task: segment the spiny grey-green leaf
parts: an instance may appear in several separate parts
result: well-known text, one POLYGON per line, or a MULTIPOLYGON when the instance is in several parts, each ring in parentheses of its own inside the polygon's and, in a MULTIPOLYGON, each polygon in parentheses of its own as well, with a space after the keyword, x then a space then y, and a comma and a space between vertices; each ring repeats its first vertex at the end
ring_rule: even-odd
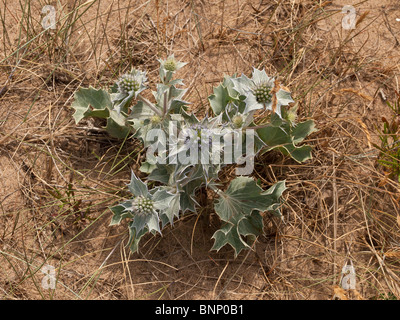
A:
POLYGON ((237 230, 237 226, 229 223, 225 223, 222 228, 216 231, 212 237, 215 241, 213 247, 210 249, 218 251, 223 247, 228 244, 234 249, 235 253, 235 258, 239 254, 241 250, 248 248, 248 246, 243 240, 237 230))
POLYGON ((226 222, 221 229, 215 232, 213 236, 215 240, 213 249, 218 250, 223 246, 227 244, 231 245, 235 251, 235 256, 243 249, 250 247, 246 242, 246 237, 254 238, 261 234, 263 229, 262 218, 259 212, 267 211, 271 211, 275 214, 279 214, 280 198, 285 188, 285 181, 279 182, 274 185, 264 192, 256 183, 253 179, 246 177, 238 177, 231 182, 226 192, 220 192, 220 197, 215 204, 214 208, 216 212, 222 220, 226 222))
POLYGON ((219 86, 213 89, 214 92, 215 93, 209 96, 209 101, 215 115, 219 115, 220 113, 224 112, 226 107, 230 100, 229 93, 226 87, 224 87, 221 83, 219 86))
POLYGON ((269 196, 261 194, 263 191, 261 187, 257 185, 255 181, 248 177, 238 177, 231 182, 226 192, 220 192, 220 196, 215 205, 215 210, 222 220, 229 222, 233 219, 236 220, 242 215, 249 215, 253 210, 266 211, 271 201, 269 196))
POLYGON ((112 219, 110 223, 110 226, 119 224, 123 219, 128 218, 133 218, 133 214, 132 216, 131 212, 125 211, 124 212, 125 208, 124 204, 129 205, 127 204, 131 201, 126 201, 122 203, 112 207, 109 209, 113 212, 113 216, 112 219))
POLYGON ((74 118, 76 123, 77 123, 84 118, 92 116, 95 117, 106 118, 109 116, 109 112, 112 108, 112 104, 110 96, 108 92, 101 89, 95 89, 92 87, 87 88, 81 88, 75 92, 74 97, 74 101, 71 107, 75 109, 74 118))
POLYGON ((147 233, 149 232, 147 228, 145 228, 138 232, 134 226, 132 222, 130 222, 129 227, 129 237, 128 244, 130 248, 130 250, 134 253, 138 251, 139 242, 142 237, 147 233))
POLYGON ((136 176, 132 170, 131 175, 131 180, 128 186, 129 189, 132 194, 136 196, 142 196, 147 197, 149 193, 148 190, 147 185, 138 178, 136 176))
POLYGON ((308 121, 301 122, 297 124, 296 125, 293 129, 292 132, 293 138, 293 142, 296 144, 301 142, 310 134, 316 131, 317 131, 315 127, 315 122, 312 120, 306 120, 308 121))
POLYGON ((122 125, 115 121, 113 118, 109 117, 108 116, 107 121, 106 129, 110 136, 111 136, 118 139, 123 139, 127 137, 128 134, 129 136, 130 131, 130 127, 128 126, 122 125))

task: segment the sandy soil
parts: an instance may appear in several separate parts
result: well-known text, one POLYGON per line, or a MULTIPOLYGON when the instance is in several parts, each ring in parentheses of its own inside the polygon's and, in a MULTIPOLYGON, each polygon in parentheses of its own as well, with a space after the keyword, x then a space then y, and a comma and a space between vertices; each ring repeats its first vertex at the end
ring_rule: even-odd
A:
POLYGON ((396 183, 385 180, 385 171, 376 165, 377 150, 371 144, 378 142, 377 129, 381 124, 381 117, 390 115, 385 101, 394 101, 398 90, 400 22, 399 1, 382 0, 378 1, 284 1, 278 2, 253 0, 197 1, 169 0, 162 1, 96 0, 92 6, 84 5, 76 11, 76 1, 61 1, 63 8, 53 2, 57 10, 57 29, 51 34, 42 32, 40 6, 36 1, 23 8, 16 2, 7 1, 0 4, 1 25, 0 32, 0 100, 0 298, 12 299, 332 299, 339 285, 342 266, 351 258, 357 270, 357 292, 345 292, 348 298, 374 299, 399 297, 399 256, 387 254, 386 268, 379 268, 385 253, 396 252, 399 243, 398 206, 399 191, 396 183), (109 228, 111 213, 108 207, 116 202, 116 192, 128 182, 130 169, 138 169, 137 142, 129 141, 121 147, 121 143, 94 129, 104 125, 96 120, 85 120, 77 125, 73 122, 71 106, 74 91, 81 86, 108 86, 120 74, 134 66, 149 70, 150 85, 157 79, 158 58, 164 58, 171 53, 188 64, 179 74, 188 89, 186 100, 193 102, 191 109, 204 116, 210 110, 207 98, 226 74, 243 73, 249 75, 253 67, 264 68, 268 74, 281 77, 299 104, 300 119, 314 118, 319 130, 307 142, 314 146, 313 159, 301 166, 275 152, 258 158, 255 174, 266 185, 285 178, 289 188, 284 195, 283 220, 265 215, 265 235, 259 238, 255 251, 243 252, 235 260, 232 249, 224 248, 219 253, 211 251, 213 234, 219 227, 219 220, 209 208, 200 218, 193 214, 184 217, 160 236, 149 236, 142 240, 140 254, 131 254, 126 246, 126 224, 109 228), (55 266, 58 281, 55 291, 40 287, 44 275, 40 270, 43 265, 55 266), (357 25, 351 31, 343 28, 343 5, 355 5, 357 25))

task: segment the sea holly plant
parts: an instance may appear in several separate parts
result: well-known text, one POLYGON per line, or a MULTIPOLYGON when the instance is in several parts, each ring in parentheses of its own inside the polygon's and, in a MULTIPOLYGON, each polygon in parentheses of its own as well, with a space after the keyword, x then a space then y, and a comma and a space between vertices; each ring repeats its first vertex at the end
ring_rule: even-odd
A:
POLYGON ((75 94, 75 99, 72 105, 76 124, 84 118, 95 117, 106 119, 106 129, 111 136, 122 139, 139 139, 146 151, 146 158, 139 169, 146 178, 140 180, 133 171, 128 186, 131 196, 110 208, 113 214, 111 225, 116 225, 128 219, 129 245, 133 252, 139 251, 139 240, 148 233, 161 234, 166 226, 172 225, 184 214, 191 212, 197 213, 200 205, 198 201, 199 192, 210 190, 215 197, 212 204, 216 215, 220 218, 221 226, 212 237, 214 243, 212 250, 218 250, 227 245, 232 246, 236 257, 243 249, 252 249, 257 239, 263 232, 263 214, 270 213, 281 217, 281 196, 286 188, 285 181, 278 181, 265 190, 250 176, 254 167, 254 158, 259 154, 274 150, 278 150, 300 163, 311 158, 311 146, 301 144, 308 135, 315 131, 314 121, 297 122, 297 107, 288 89, 280 85, 280 81, 267 75, 264 70, 253 69, 252 76, 226 76, 209 97, 212 114, 201 118, 189 111, 189 103, 184 98, 186 91, 183 80, 174 78, 175 72, 186 65, 172 55, 160 61, 159 81, 151 95, 147 94, 147 77, 144 71, 134 69, 120 76, 110 89, 81 88, 75 94), (219 177, 220 170, 229 165, 236 165, 236 177, 223 188, 219 177))

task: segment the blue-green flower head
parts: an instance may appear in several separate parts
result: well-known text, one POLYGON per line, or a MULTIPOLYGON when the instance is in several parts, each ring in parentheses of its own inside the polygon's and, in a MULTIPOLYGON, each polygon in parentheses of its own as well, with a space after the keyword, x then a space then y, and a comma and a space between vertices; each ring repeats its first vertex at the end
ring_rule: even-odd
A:
POLYGON ((125 201, 109 209, 114 213, 111 223, 111 225, 119 224, 123 219, 127 218, 130 220, 129 225, 129 244, 133 252, 137 252, 139 242, 141 237, 148 232, 155 234, 156 232, 161 233, 160 226, 160 220, 164 226, 167 221, 172 222, 175 216, 179 214, 179 200, 179 194, 170 193, 166 187, 157 187, 149 191, 147 185, 132 172, 131 176, 131 180, 128 185, 129 191, 133 194, 133 198, 125 201))
MULTIPOLYGON (((116 206, 113 211, 116 216, 113 224, 119 223, 123 217, 127 217, 131 219, 130 228, 135 230, 135 234, 139 234, 147 230, 150 232, 157 232, 161 233, 159 223, 160 225, 160 217, 167 215, 172 221, 173 217, 170 212, 170 203, 176 195, 169 192, 162 188, 157 187, 149 191, 147 185, 132 172, 131 175, 131 180, 128 185, 129 191, 133 194, 133 198, 123 202, 116 206)), ((172 212, 173 215, 178 213, 176 212, 172 212)))
POLYGON ((198 145, 199 150, 201 150, 201 144, 205 141, 207 147, 211 149, 213 142, 220 141, 222 136, 221 132, 221 128, 217 127, 216 123, 211 122, 205 117, 201 122, 187 125, 183 127, 182 132, 181 139, 186 147, 187 148, 195 144, 198 145), (208 147, 207 145, 208 141, 208 147))
POLYGON ((255 84, 250 89, 255 97, 257 102, 258 103, 262 104, 267 105, 269 106, 272 102, 272 91, 274 87, 275 80, 272 78, 268 77, 264 70, 260 71, 254 68, 252 80, 255 84))
POLYGON ((132 206, 131 208, 139 215, 144 216, 148 216, 152 214, 153 214, 154 207, 154 203, 152 199, 146 198, 143 196, 137 196, 131 200, 132 206))
POLYGON ((132 71, 128 73, 121 76, 117 82, 118 88, 118 90, 122 93, 128 94, 132 92, 134 92, 136 96, 137 94, 145 89, 145 82, 147 81, 146 72, 143 72, 139 70, 133 69, 132 71))
POLYGON ((156 231, 160 232, 159 223, 159 213, 158 211, 159 207, 152 197, 152 195, 149 191, 146 184, 144 183, 132 172, 131 175, 131 180, 128 186, 129 190, 134 196, 133 198, 120 204, 124 208, 124 212, 129 213, 132 218, 132 227, 135 228, 136 232, 141 232, 145 227, 150 231, 156 231))
POLYGON ((243 75, 238 78, 233 78, 232 81, 234 85, 234 89, 242 96, 246 97, 244 101, 246 103, 246 107, 243 113, 248 113, 254 110, 264 109, 268 109, 272 110, 272 91, 274 87, 275 82, 274 78, 270 78, 265 72, 264 70, 261 71, 254 68, 251 79, 243 75))
POLYGON ((246 105, 243 114, 248 114, 257 110, 274 110, 281 117, 281 105, 287 105, 293 101, 290 96, 290 92, 280 89, 276 94, 275 108, 273 108, 274 99, 275 79, 268 76, 264 70, 260 70, 253 68, 252 78, 249 78, 244 75, 240 77, 230 79, 234 85, 234 88, 240 95, 245 97, 244 101, 246 105))

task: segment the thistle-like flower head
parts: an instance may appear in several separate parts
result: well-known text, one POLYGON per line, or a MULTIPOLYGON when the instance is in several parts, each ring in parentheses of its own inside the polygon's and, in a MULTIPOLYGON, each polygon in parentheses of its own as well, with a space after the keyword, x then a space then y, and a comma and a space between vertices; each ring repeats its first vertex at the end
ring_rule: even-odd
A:
POLYGON ((160 59, 159 61, 161 65, 161 69, 162 67, 165 71, 174 72, 178 70, 187 64, 179 61, 175 59, 174 54, 171 54, 166 60, 162 60, 160 59))
POLYGON ((136 196, 138 197, 134 197, 131 201, 132 205, 132 209, 139 215, 146 216, 150 215, 153 213, 154 203, 152 199, 146 198, 143 196, 136 196))
POLYGON ((177 70, 177 61, 173 58, 169 58, 165 61, 164 66, 164 68, 168 71, 175 72, 173 71, 177 70))
POLYGON ((156 115, 155 115, 151 117, 150 120, 152 124, 156 125, 160 124, 162 120, 160 116, 156 115))
POLYGON ((119 80, 118 85, 121 92, 126 93, 130 92, 131 91, 138 91, 140 87, 140 83, 136 80, 134 76, 130 74, 124 74, 119 80))
POLYGON ((128 73, 121 76, 117 82, 118 88, 118 90, 122 93, 128 94, 132 92, 136 95, 141 91, 145 89, 145 83, 147 80, 146 73, 139 70, 133 69, 132 71, 128 73))
POLYGON ((183 127, 182 131, 181 138, 186 146, 186 148, 190 148, 194 144, 198 145, 199 150, 201 150, 203 144, 209 148, 211 148, 213 143, 220 141, 221 133, 221 129, 213 123, 209 122, 206 117, 202 122, 195 123, 193 124, 189 124, 183 127))
MULTIPOLYGON (((240 77, 230 79, 234 85, 234 88, 240 95, 245 97, 244 101, 246 105, 245 109, 243 113, 247 114, 255 110, 263 109, 272 110, 273 102, 273 90, 275 86, 275 79, 268 76, 264 70, 261 71, 254 68, 251 79, 243 75, 240 77)), ((280 89, 276 94, 276 102, 275 111, 281 118, 281 106, 294 102, 291 97, 289 92, 280 89)))
POLYGON ((163 226, 168 222, 172 223, 175 216, 178 216, 179 210, 179 204, 179 193, 171 193, 170 188, 162 187, 157 187, 151 190, 132 172, 130 183, 128 185, 129 190, 135 196, 131 199, 123 202, 109 209, 114 213, 111 225, 119 224, 125 218, 130 218, 129 229, 130 238, 129 241, 132 251, 137 251, 137 247, 141 237, 148 232, 154 233, 157 232, 161 233, 160 228, 160 219, 163 226), (170 206, 173 199, 175 205, 170 206))
POLYGON ((134 196, 133 198, 120 204, 125 209, 122 211, 132 218, 131 226, 138 233, 147 228, 149 232, 155 231, 160 232, 159 222, 160 222, 159 217, 164 214, 167 209, 172 196, 163 191, 149 191, 146 184, 144 183, 132 172, 131 177, 131 181, 128 186, 130 191, 134 196))
POLYGON ((238 114, 232 117, 232 123, 235 128, 241 128, 244 123, 244 117, 242 115, 238 114))
POLYGON ((184 180, 186 181, 188 168, 200 176, 207 185, 212 174, 213 175, 217 167, 221 165, 224 144, 223 137, 223 127, 220 126, 215 119, 204 118, 202 121, 193 121, 192 123, 184 124, 180 129, 178 137, 173 138, 173 147, 169 153, 169 162, 178 164, 178 168, 176 172, 176 177, 181 177, 185 176, 184 180))
POLYGON ((265 82, 267 83, 262 83, 258 85, 253 89, 253 93, 255 96, 258 103, 270 103, 272 100, 272 96, 271 92, 272 88, 270 84, 271 83, 265 82))

